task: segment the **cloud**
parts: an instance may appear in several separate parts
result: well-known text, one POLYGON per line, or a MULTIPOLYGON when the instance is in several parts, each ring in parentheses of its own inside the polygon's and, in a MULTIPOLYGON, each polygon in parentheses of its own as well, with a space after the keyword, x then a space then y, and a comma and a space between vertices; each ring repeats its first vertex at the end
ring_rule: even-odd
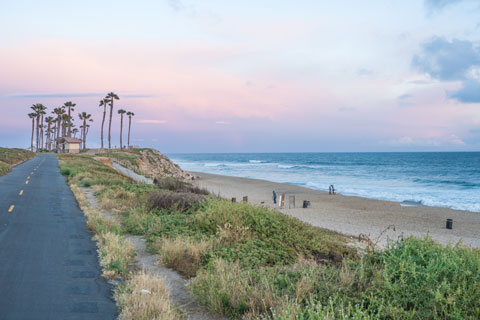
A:
POLYGON ((445 136, 425 138, 417 138, 409 136, 404 136, 396 139, 392 139, 387 141, 381 141, 378 143, 384 145, 397 146, 399 147, 404 146, 430 147, 451 146, 463 146, 467 144, 455 134, 451 134, 445 136))
MULTIPOLYGON (((75 92, 77 93, 71 92, 59 93, 31 93, 9 94, 5 97, 14 98, 39 98, 37 99, 46 98, 76 98, 93 97, 102 98, 107 94, 104 92, 75 92)), ((122 98, 150 98, 157 96, 153 94, 125 94, 117 93, 122 98)))
POLYGON ((104 93, 91 92, 87 92, 85 93, 30 93, 12 94, 6 95, 6 97, 13 98, 65 98, 86 97, 97 97, 101 98, 106 94, 104 93))
POLYGON ((438 37, 434 37, 422 45, 422 54, 413 56, 412 65, 415 69, 427 74, 432 78, 444 81, 462 81, 462 87, 455 91, 447 91, 447 97, 465 103, 480 103, 480 50, 479 46, 470 41, 454 39, 451 41, 438 37))
POLYGON ((159 120, 149 119, 145 119, 143 120, 137 120, 136 123, 143 124, 164 124, 168 121, 164 120, 159 120))
POLYGON ((424 0, 424 4, 427 10, 427 13, 430 14, 441 11, 444 8, 450 5, 451 5, 462 2, 464 0, 424 0))
POLYGON ((184 6, 181 0, 168 0, 168 4, 172 9, 176 11, 180 11, 180 10, 184 9, 184 6))
POLYGON ((474 43, 470 41, 454 39, 450 41, 440 37, 435 37, 421 45, 422 53, 413 57, 412 62, 412 66, 419 71, 427 74, 434 78, 441 80, 464 80, 468 71, 474 66, 480 65, 480 50, 474 46, 474 43))
POLYGON ((410 98, 412 98, 412 95, 410 94, 404 94, 397 97, 399 107, 400 106, 411 106, 416 105, 410 101, 410 98))
POLYGON ((412 97, 412 95, 410 94, 405 94, 401 95, 397 98, 400 100, 404 100, 412 97))
POLYGON ((231 123, 227 121, 216 121, 215 124, 220 125, 230 125, 231 123))
POLYGON ((369 76, 373 75, 373 71, 369 69, 364 68, 360 68, 357 72, 358 75, 361 76, 369 76))
POLYGON ((337 110, 340 112, 351 112, 356 111, 356 108, 347 106, 341 106, 343 107, 339 107, 337 110))
POLYGON ((447 91, 447 96, 452 99, 456 99, 458 101, 466 103, 480 103, 480 81, 473 79, 468 79, 463 82, 462 86, 459 90, 450 92, 451 91, 447 91))

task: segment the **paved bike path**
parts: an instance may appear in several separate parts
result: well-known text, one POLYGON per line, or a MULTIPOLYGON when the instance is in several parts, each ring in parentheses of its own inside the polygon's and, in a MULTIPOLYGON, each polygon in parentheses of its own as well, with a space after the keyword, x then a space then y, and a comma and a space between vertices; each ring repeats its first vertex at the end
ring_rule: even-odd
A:
POLYGON ((9 174, 0 177, 0 319, 115 319, 118 314, 112 296, 112 287, 102 278, 95 243, 91 240, 92 234, 87 230, 85 218, 64 178, 60 173, 56 156, 52 154, 42 154, 14 168, 9 174))

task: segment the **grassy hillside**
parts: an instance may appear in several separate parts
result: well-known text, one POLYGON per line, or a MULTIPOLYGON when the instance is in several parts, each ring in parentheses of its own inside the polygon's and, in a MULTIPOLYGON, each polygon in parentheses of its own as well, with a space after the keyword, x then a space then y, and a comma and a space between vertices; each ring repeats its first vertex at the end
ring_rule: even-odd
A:
POLYGON ((0 175, 3 175, 7 173, 11 170, 11 166, 20 163, 33 157, 36 154, 27 150, 15 148, 6 148, 0 147, 0 175))
POLYGON ((232 318, 261 319, 480 319, 480 252, 458 246, 445 247, 430 239, 406 238, 398 242, 392 242, 385 251, 377 251, 372 248, 359 255, 349 244, 349 238, 331 231, 314 227, 275 211, 245 203, 234 203, 211 196, 206 192, 181 181, 170 179, 161 180, 158 186, 132 184, 109 168, 86 157, 63 157, 62 170, 75 184, 93 187, 104 209, 122 214, 121 232, 144 236, 148 241, 149 251, 157 254, 161 262, 191 278, 191 289, 195 298, 209 309, 232 318))

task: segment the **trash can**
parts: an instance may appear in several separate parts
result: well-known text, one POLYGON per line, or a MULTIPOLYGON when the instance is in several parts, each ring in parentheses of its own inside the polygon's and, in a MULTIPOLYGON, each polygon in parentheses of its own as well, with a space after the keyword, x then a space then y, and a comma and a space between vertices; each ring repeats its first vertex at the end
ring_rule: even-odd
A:
POLYGON ((453 227, 453 219, 447 219, 446 222, 446 228, 448 229, 452 229, 453 227))

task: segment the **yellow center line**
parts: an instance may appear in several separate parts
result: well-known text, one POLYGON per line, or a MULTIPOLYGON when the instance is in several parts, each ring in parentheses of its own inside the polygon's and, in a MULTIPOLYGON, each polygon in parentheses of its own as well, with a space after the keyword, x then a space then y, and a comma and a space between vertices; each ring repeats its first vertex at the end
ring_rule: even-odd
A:
POLYGON ((13 205, 12 204, 8 210, 8 212, 12 212, 15 206, 13 205))
POLYGON ((19 193, 19 195, 23 195, 23 191, 22 189, 19 193))
POLYGON ((25 183, 26 184, 30 183, 29 182, 28 179, 25 183))

